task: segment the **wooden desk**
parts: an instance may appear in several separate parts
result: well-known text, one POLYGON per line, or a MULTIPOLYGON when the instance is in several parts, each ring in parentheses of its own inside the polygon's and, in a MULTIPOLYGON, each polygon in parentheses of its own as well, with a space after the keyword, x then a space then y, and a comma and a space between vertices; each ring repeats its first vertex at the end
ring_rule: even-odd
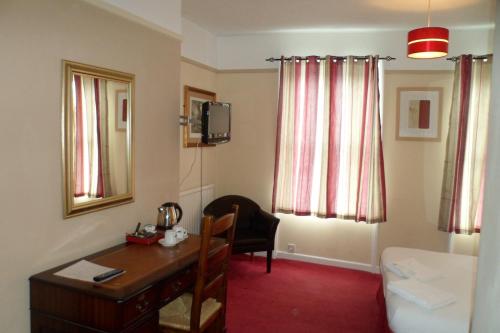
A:
MULTIPOLYGON (((119 245, 78 260, 85 259, 100 265, 127 270, 125 274, 102 284, 97 284, 60 277, 53 274, 77 261, 57 267, 35 275, 30 278, 31 333, 88 333, 103 332, 143 333, 158 332, 158 310, 163 306, 191 288, 195 280, 195 267, 198 257, 201 238, 192 234, 188 239, 173 247, 169 248, 156 244, 151 245, 125 244, 119 245)), ((220 245, 224 241, 214 240, 212 247, 220 245)))

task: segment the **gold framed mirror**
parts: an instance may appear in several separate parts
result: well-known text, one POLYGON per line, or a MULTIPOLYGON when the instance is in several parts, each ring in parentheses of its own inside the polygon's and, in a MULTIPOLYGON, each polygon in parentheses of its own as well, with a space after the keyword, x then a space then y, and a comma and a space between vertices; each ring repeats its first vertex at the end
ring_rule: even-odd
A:
POLYGON ((64 218, 75 216, 110 207, 133 202, 134 198, 134 146, 133 142, 134 122, 134 87, 135 75, 69 61, 63 60, 63 111, 62 116, 63 132, 62 141, 64 218))

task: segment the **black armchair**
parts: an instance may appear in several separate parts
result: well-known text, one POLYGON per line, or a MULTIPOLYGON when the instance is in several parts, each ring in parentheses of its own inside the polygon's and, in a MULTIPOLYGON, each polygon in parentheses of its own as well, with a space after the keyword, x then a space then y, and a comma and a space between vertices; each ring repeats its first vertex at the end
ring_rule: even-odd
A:
POLYGON ((232 253, 243 253, 263 251, 267 251, 267 274, 271 271, 272 252, 274 249, 275 236, 279 222, 279 219, 261 209, 259 205, 253 201, 245 197, 236 195, 229 195, 218 198, 205 207, 203 213, 213 215, 217 218, 222 216, 230 212, 234 204, 239 205, 239 209, 238 220, 236 224, 235 236, 232 253))

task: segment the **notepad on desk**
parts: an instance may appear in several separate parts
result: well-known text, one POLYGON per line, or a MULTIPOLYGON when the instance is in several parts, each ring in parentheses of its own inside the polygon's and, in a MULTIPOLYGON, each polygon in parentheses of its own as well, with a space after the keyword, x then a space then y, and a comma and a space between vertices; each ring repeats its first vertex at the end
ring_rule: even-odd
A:
MULTIPOLYGON (((81 260, 53 274, 55 275, 67 278, 80 280, 82 281, 95 283, 94 277, 101 275, 114 270, 114 268, 112 268, 95 264, 86 260, 81 260)), ((99 283, 104 282, 121 275, 125 273, 125 271, 123 271, 118 274, 113 275, 106 279, 99 281, 99 283)))

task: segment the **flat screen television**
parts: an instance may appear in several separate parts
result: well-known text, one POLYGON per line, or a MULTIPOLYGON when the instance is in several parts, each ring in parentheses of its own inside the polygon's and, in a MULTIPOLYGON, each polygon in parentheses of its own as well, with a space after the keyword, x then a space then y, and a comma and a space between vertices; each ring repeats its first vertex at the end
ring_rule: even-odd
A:
POLYGON ((220 144, 229 142, 231 137, 231 103, 211 102, 206 102, 202 104, 202 142, 206 144, 220 144))

